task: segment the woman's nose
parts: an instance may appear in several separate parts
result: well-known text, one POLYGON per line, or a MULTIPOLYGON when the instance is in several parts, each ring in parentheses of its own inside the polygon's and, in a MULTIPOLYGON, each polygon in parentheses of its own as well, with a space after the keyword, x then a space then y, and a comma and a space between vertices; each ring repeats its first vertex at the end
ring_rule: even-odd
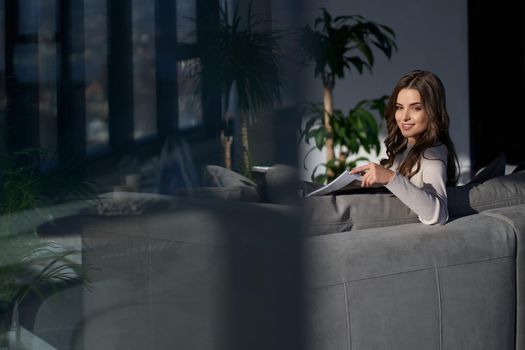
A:
POLYGON ((405 121, 410 119, 410 112, 407 108, 407 111, 406 109, 403 115, 403 120, 405 120, 405 121))

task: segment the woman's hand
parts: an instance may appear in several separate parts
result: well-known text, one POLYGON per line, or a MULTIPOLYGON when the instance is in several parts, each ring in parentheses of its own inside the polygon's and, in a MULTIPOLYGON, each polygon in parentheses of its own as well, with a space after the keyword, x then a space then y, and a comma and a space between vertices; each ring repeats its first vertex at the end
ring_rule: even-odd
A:
POLYGON ((375 184, 385 185, 392 179, 395 174, 395 172, 380 165, 375 163, 371 163, 355 168, 349 172, 352 174, 361 173, 363 176, 361 187, 370 187, 375 184))

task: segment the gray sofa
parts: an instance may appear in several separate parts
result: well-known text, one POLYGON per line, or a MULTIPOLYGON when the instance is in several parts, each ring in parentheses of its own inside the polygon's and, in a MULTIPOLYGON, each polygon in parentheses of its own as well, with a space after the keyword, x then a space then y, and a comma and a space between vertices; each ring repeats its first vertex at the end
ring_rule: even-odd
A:
POLYGON ((305 240, 306 304, 307 315, 306 344, 312 349, 525 349, 525 314, 523 245, 525 234, 525 171, 492 178, 479 176, 483 180, 448 189, 449 211, 451 218, 446 225, 428 226, 418 223, 417 216, 390 194, 358 194, 315 198, 305 206, 306 216, 313 222, 309 226, 311 236, 305 240))
POLYGON ((266 204, 174 197, 167 200, 162 196, 162 209, 153 210, 142 215, 102 217, 95 215, 79 215, 63 218, 40 228, 46 239, 59 242, 74 236, 79 238, 83 264, 87 267, 91 281, 86 286, 69 289, 55 294, 44 301, 37 311, 33 333, 58 349, 93 349, 102 350, 127 349, 297 349, 300 341, 302 285, 301 281, 299 217, 295 208, 266 204))
POLYGON ((524 329, 523 240, 525 233, 525 171, 459 189, 451 206, 457 214, 444 226, 426 226, 416 222, 417 218, 388 194, 339 197, 321 197, 299 212, 297 206, 199 198, 172 198, 168 207, 139 217, 85 218, 68 222, 70 231, 82 238, 82 258, 85 265, 94 267, 91 288, 76 288, 56 294, 42 304, 36 317, 34 333, 61 349, 174 349, 359 349, 363 350, 394 349, 525 349, 524 329), (344 206, 354 203, 358 196, 366 196, 368 203, 384 210, 382 223, 370 219, 370 210, 356 211, 344 206), (317 231, 302 239, 302 231, 312 228, 312 220, 317 220, 317 231), (320 221, 321 208, 333 216, 320 221))
POLYGON ((443 226, 424 226, 420 224, 408 224, 383 228, 366 229, 311 237, 305 243, 306 296, 306 309, 308 313, 307 344, 312 349, 524 349, 523 298, 523 238, 525 234, 525 204, 495 209, 456 219, 443 226))

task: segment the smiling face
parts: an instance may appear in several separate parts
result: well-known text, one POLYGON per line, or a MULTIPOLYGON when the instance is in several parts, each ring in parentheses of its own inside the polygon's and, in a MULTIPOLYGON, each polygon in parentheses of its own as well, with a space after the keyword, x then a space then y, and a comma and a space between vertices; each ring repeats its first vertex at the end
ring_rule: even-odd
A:
POLYGON ((423 105, 419 91, 414 89, 401 89, 398 94, 396 104, 395 118, 398 126, 403 136, 408 140, 408 144, 413 145, 422 134, 428 129, 429 123, 429 118, 423 105))

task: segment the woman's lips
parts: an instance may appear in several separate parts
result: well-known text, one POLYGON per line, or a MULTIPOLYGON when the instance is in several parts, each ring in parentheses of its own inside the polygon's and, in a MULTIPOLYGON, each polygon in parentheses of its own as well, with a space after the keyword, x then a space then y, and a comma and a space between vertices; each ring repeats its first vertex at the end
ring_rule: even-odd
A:
POLYGON ((404 130, 408 130, 414 126, 416 124, 402 124, 402 129, 404 130))

